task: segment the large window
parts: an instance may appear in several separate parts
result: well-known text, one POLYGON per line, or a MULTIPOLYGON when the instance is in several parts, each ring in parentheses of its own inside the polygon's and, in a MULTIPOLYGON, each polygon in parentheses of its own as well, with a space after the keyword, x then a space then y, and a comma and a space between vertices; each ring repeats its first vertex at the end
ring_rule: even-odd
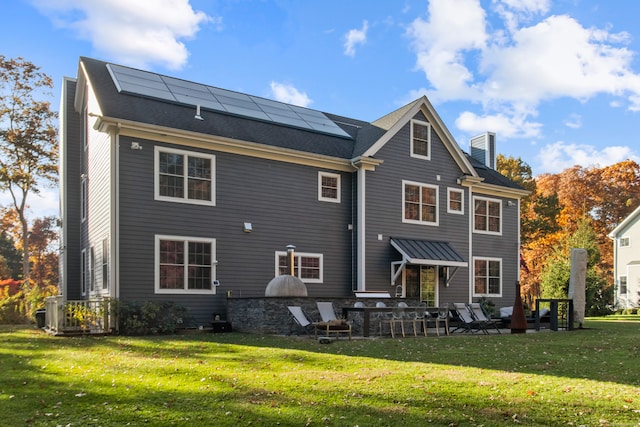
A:
POLYGON ((501 259, 493 258, 474 258, 474 296, 501 296, 501 286, 502 278, 501 259))
POLYGON ((87 217, 88 205, 88 188, 86 175, 83 174, 81 177, 81 188, 80 197, 81 217, 81 221, 85 221, 87 217))
POLYGON ((463 190, 448 188, 448 197, 447 212, 451 213, 460 214, 464 214, 464 194, 463 190))
POLYGON ((215 156, 205 154, 165 148, 155 146, 155 198, 159 200, 210 205, 215 205, 215 156))
POLYGON ((341 198, 340 183, 340 175, 331 173, 323 172, 319 172, 318 177, 318 200, 339 203, 341 198))
POLYGON ((431 153, 430 151, 431 147, 431 127, 429 123, 412 120, 411 123, 411 157, 414 157, 429 160, 431 153))
POLYGON ((627 276, 620 276, 619 279, 619 294, 627 294, 627 276))
POLYGON ((211 284, 215 278, 214 268, 215 264, 215 239, 173 236, 164 236, 158 235, 155 239, 156 277, 155 293, 215 293, 215 287, 211 284))
POLYGON ((438 225, 438 187, 432 185, 403 181, 403 222, 407 222, 431 225, 438 225))
MULTIPOLYGON (((323 254, 303 253, 295 253, 294 255, 294 275, 306 283, 323 283, 323 254)), ((288 256, 287 252, 276 252, 276 276, 289 274, 288 260, 288 256)))
POLYGON ((479 197, 474 197, 474 231, 495 234, 501 234, 501 213, 502 205, 500 200, 490 199, 479 197))
POLYGON ((90 291, 93 293, 95 290, 95 270, 96 266, 95 261, 95 254, 94 247, 91 247, 89 253, 90 253, 89 258, 89 268, 88 266, 89 274, 89 283, 90 291))

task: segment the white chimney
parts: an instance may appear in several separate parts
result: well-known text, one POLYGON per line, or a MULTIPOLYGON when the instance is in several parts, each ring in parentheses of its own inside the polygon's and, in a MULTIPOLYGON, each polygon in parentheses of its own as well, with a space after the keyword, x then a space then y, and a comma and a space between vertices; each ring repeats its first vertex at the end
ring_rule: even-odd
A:
POLYGON ((490 132, 486 132, 470 139, 470 151, 471 157, 488 167, 495 169, 496 165, 496 158, 497 154, 496 152, 495 133, 490 132))

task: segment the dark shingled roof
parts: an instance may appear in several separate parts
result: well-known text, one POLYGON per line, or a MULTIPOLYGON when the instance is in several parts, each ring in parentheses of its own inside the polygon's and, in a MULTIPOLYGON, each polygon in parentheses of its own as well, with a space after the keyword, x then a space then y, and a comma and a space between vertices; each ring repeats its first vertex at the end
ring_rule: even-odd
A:
MULTIPOLYGON (((350 138, 290 126, 202 108, 201 115, 205 120, 195 120, 195 107, 154 98, 126 93, 119 93, 107 68, 107 62, 85 57, 80 57, 87 74, 87 78, 96 94, 102 113, 105 117, 154 125, 272 146, 287 149, 350 160, 361 155, 381 138, 393 124, 393 120, 398 120, 406 110, 413 106, 415 101, 371 123, 328 113, 323 113, 348 134, 350 138)), ((486 183, 517 189, 522 188, 493 169, 488 168, 467 155, 470 162, 486 183)))

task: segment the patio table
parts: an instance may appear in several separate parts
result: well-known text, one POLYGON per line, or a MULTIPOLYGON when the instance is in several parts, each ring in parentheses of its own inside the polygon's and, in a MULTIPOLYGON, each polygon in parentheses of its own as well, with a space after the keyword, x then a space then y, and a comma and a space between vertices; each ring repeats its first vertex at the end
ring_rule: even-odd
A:
POLYGON ((342 308, 342 318, 347 319, 350 312, 358 312, 363 313, 363 337, 370 337, 370 321, 371 313, 379 313, 384 312, 391 313, 395 309, 399 308, 405 311, 414 311, 420 309, 420 310, 424 309, 430 313, 438 313, 438 307, 398 307, 394 306, 380 307, 370 306, 372 307, 358 307, 348 306, 342 308))

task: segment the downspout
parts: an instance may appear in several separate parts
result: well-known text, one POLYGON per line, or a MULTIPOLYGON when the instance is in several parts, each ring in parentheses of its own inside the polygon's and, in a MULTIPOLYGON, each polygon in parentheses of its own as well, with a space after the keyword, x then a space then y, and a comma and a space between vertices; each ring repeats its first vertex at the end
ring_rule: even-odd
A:
POLYGON ((356 259, 357 265, 357 290, 364 291, 366 290, 365 265, 366 242, 365 233, 366 228, 365 223, 366 214, 365 209, 366 198, 365 191, 366 191, 365 178, 366 172, 364 167, 360 166, 357 173, 358 179, 357 194, 358 192, 357 215, 358 220, 357 233, 357 255, 356 259))
POLYGON ((473 186, 471 185, 468 187, 469 191, 469 201, 468 205, 469 215, 469 228, 468 232, 469 236, 469 253, 468 260, 469 258, 468 278, 469 276, 468 283, 469 283, 468 290, 468 302, 471 302, 473 298, 473 293, 472 289, 473 285, 474 263, 473 256, 473 230, 474 216, 475 208, 473 204, 473 186))
POLYGON ((111 258, 111 264, 110 273, 112 273, 110 278, 113 289, 110 289, 110 294, 115 300, 119 298, 120 273, 119 266, 119 230, 119 189, 120 175, 119 168, 120 164, 119 160, 120 154, 120 124, 118 124, 115 131, 115 143, 113 148, 115 152, 113 158, 114 159, 112 171, 114 179, 111 181, 113 186, 112 191, 112 213, 111 230, 109 238, 109 250, 111 258))

